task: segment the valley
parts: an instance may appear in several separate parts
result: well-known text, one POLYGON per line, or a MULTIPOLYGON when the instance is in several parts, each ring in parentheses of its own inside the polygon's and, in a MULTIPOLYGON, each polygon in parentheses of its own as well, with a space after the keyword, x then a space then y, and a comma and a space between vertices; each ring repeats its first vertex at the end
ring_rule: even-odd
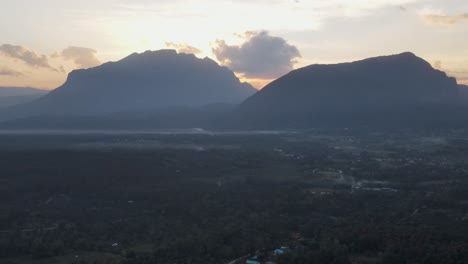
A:
POLYGON ((449 263, 454 258, 462 260, 467 257, 468 199, 465 190, 468 185, 468 132, 461 130, 446 132, 396 131, 392 133, 374 133, 356 130, 258 131, 251 132, 207 131, 198 129, 173 131, 108 132, 104 131, 63 131, 21 134, 3 131, 0 136, 0 157, 2 161, 0 177, 0 263, 225 263, 240 257, 257 255, 262 262, 289 263, 394 263, 398 260, 432 259, 437 263, 449 263), (290 248, 287 254, 273 256, 272 251, 283 246, 290 248))

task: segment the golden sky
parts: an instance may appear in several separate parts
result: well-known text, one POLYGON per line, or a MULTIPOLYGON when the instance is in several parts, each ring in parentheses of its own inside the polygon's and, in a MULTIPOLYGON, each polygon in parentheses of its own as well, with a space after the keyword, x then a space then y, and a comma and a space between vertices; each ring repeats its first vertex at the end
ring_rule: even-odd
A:
POLYGON ((171 48, 184 52, 196 53, 199 58, 207 56, 232 69, 241 79, 249 81, 260 88, 270 80, 279 77, 292 69, 314 63, 334 63, 409 51, 425 59, 438 68, 457 78, 459 82, 468 84, 468 1, 464 0, 227 0, 82 0, 78 1, 58 0, 2 0, 0 14, 0 86, 28 86, 52 89, 62 84, 68 73, 74 69, 92 67, 104 62, 118 60, 134 52, 171 48))

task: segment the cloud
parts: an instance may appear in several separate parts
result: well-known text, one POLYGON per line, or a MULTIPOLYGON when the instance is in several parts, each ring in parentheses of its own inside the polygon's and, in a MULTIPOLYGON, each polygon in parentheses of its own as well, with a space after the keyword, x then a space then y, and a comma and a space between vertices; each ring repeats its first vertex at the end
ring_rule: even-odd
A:
POLYGON ((202 52, 201 50, 197 48, 187 44, 183 44, 170 42, 166 42, 165 44, 167 48, 172 48, 176 49, 179 53, 198 54, 202 52))
MULTIPOLYGON (((330 19, 337 19, 373 16, 376 10, 399 6, 408 6, 425 0, 303 0, 299 1, 293 0, 205 0, 198 1, 188 0, 171 1, 167 0, 121 0, 121 7, 129 21, 135 21, 135 12, 150 19, 158 19, 158 23, 170 24, 172 28, 177 27, 178 31, 173 33, 183 37, 192 30, 196 32, 199 28, 204 28, 204 32, 213 28, 218 28, 212 33, 223 32, 231 32, 253 28, 268 29, 272 31, 300 30, 301 31, 320 28, 330 19), (191 23, 186 23, 188 18, 191 23), (218 23, 212 21, 223 21, 218 23)), ((128 30, 135 31, 134 27, 130 26, 128 30)), ((123 27, 127 26, 123 22, 123 27)))
POLYGON ((1 67, 0 68, 0 76, 15 76, 15 77, 23 75, 21 72, 11 69, 5 66, 1 67))
POLYGON ((57 69, 62 73, 66 73, 66 70, 63 65, 59 65, 61 66, 57 69))
POLYGON ((468 79, 468 71, 464 70, 447 70, 446 72, 450 75, 456 77, 457 80, 462 83, 467 83, 468 79))
POLYGON ((234 33, 234 37, 235 36, 242 39, 247 39, 253 37, 258 34, 258 31, 254 31, 250 30, 252 31, 247 31, 243 33, 234 33))
POLYGON ((33 51, 21 46, 17 46, 9 44, 4 44, 0 46, 0 53, 8 57, 19 60, 25 63, 30 66, 38 68, 45 68, 50 69, 54 71, 58 71, 49 65, 48 58, 44 55, 40 55, 33 51))
POLYGON ((441 67, 436 69, 438 69, 441 70, 447 73, 448 75, 456 78, 458 83, 461 84, 468 84, 468 70, 462 69, 447 69, 442 67, 442 65, 441 63, 441 67))
POLYGON ((434 68, 444 72, 451 76, 455 77, 457 79, 458 83, 467 83, 468 79, 468 70, 457 68, 459 69, 453 68, 448 68, 444 67, 442 61, 440 60, 436 60, 432 65, 434 68))
POLYGON ((61 57, 65 60, 69 60, 74 62, 78 67, 83 68, 89 68, 99 66, 101 62, 96 55, 97 51, 93 49, 89 48, 81 47, 70 46, 64 50, 60 53, 56 53, 52 54, 51 58, 57 58, 61 57))
POLYGON ((461 79, 457 78, 458 85, 459 84, 460 84, 468 86, 468 78, 463 79, 462 77, 461 79))
POLYGON ((218 61, 235 72, 242 74, 247 78, 256 78, 269 79, 278 77, 292 70, 295 63, 295 59, 301 57, 299 50, 295 46, 288 44, 285 39, 278 37, 270 36, 267 31, 255 32, 248 32, 244 35, 246 38, 245 42, 239 46, 230 46, 223 40, 217 40, 216 45, 212 50, 218 61))
POLYGON ((438 60, 437 62, 436 60, 433 64, 433 66, 436 70, 437 69, 441 70, 442 68, 442 61, 438 60))
POLYGON ((467 22, 468 22, 468 13, 464 13, 464 14, 453 15, 449 15, 429 14, 423 15, 424 20, 429 23, 439 25, 453 25, 458 23, 467 22))

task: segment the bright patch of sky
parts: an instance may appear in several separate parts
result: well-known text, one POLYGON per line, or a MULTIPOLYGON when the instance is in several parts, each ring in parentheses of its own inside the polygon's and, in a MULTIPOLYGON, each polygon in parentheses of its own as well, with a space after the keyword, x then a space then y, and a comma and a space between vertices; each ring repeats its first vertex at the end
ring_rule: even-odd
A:
MULTIPOLYGON (((330 63, 361 59, 367 57, 410 51, 437 65, 458 78, 460 82, 468 83, 468 1, 464 0, 245 0, 84 0, 77 1, 59 0, 3 0, 0 12, 0 45, 7 44, 20 46, 37 54, 48 56, 49 63, 56 71, 27 65, 20 60, 0 55, 0 67, 20 74, 0 75, 0 86, 11 85, 23 85, 55 88, 65 80, 67 72, 87 65, 76 61, 90 60, 103 62, 120 59, 131 53, 166 48, 169 42, 171 47, 182 47, 186 50, 197 50, 197 56, 216 58, 213 52, 222 39, 227 47, 241 46, 249 40, 244 33, 248 31, 267 31, 270 36, 284 39, 285 45, 297 47, 302 57, 294 59, 294 66, 298 67, 313 63, 330 63), (75 51, 89 51, 85 54, 75 54, 72 60, 64 56, 51 56, 61 54, 71 47, 75 51)), ((260 86, 269 80, 262 77, 248 76, 260 86)))

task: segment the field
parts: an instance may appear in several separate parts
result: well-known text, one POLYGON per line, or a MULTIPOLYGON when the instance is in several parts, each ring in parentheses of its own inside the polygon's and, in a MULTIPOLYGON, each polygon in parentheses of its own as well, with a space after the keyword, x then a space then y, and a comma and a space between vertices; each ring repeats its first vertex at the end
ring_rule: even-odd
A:
POLYGON ((468 136, 464 131, 434 132, 397 131, 390 134, 346 130, 334 131, 301 131, 231 132, 214 133, 196 129, 188 131, 99 132, 71 131, 0 132, 0 263, 123 263, 226 263, 239 258, 256 255, 264 262, 269 260, 278 263, 468 263, 468 136), (286 253, 274 257, 273 250, 286 247, 286 253))

